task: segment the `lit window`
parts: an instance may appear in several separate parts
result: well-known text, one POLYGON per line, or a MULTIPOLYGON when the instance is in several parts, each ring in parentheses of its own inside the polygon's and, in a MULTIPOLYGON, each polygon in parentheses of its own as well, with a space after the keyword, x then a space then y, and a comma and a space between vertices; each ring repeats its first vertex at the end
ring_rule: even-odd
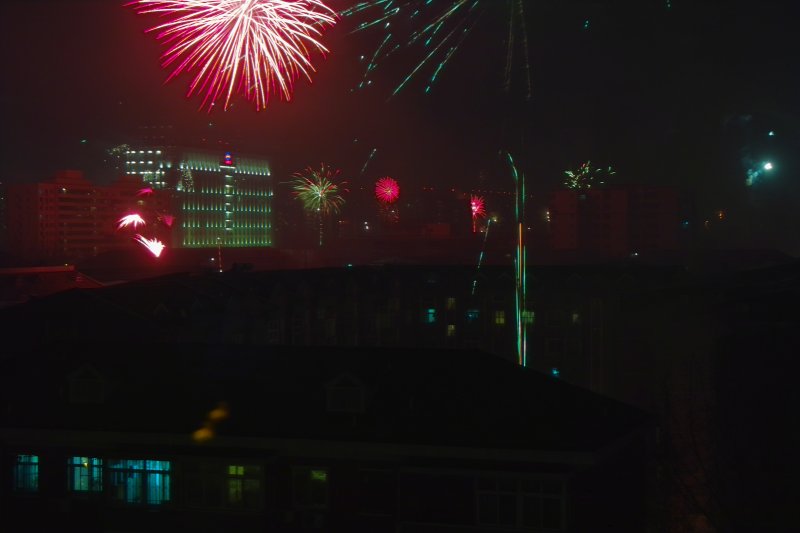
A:
POLYGON ((170 500, 170 469, 171 465, 169 461, 137 460, 114 460, 109 462, 109 482, 111 497, 126 503, 139 504, 144 503, 156 505, 166 502, 170 500))
POLYGON ((477 309, 469 309, 466 313, 466 318, 468 322, 472 322, 476 321, 479 317, 479 310, 477 309))
POLYGON ((33 492, 38 491, 39 456, 34 455, 17 455, 14 471, 14 489, 18 491, 26 491, 33 492))
POLYGON ((453 297, 448 297, 446 303, 446 309, 449 310, 454 310, 456 307, 456 299, 453 297))
POLYGON ((451 337, 455 336, 456 330, 456 326, 453 324, 448 324, 447 329, 447 337, 451 337))
POLYGON ((103 488, 103 460, 99 458, 76 456, 68 458, 68 478, 69 490, 77 492, 101 492, 103 488))
POLYGON ((428 308, 425 313, 424 320, 427 324, 432 324, 436 322, 436 309, 434 308, 428 308))
POLYGON ((522 313, 522 320, 524 324, 529 325, 533 324, 534 322, 535 315, 533 311, 529 310, 524 310, 522 313))
POLYGON ((325 508, 328 504, 328 470, 323 468, 315 468, 315 469, 303 467, 294 469, 292 481, 293 496, 295 507, 302 508, 325 508))
POLYGON ((495 311, 495 324, 498 325, 504 325, 505 323, 505 311, 501 310, 499 311, 495 311))
POLYGON ((229 465, 227 476, 227 501, 230 506, 249 509, 255 509, 260 508, 262 499, 261 492, 261 467, 257 466, 239 465, 229 465))

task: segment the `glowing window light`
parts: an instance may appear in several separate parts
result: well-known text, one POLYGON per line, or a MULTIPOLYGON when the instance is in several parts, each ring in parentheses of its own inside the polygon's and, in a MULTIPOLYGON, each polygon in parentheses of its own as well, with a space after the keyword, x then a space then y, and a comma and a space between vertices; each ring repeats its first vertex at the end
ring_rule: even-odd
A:
POLYGON ((103 460, 99 458, 76 456, 68 458, 68 474, 69 490, 76 492, 103 492, 103 460))
POLYGON ((432 324, 436 322, 436 309, 434 308, 429 308, 425 310, 424 321, 429 324, 432 324))
POLYGON ((14 491, 34 492, 38 491, 39 471, 39 457, 36 455, 29 455, 24 454, 16 456, 16 462, 14 466, 14 491))

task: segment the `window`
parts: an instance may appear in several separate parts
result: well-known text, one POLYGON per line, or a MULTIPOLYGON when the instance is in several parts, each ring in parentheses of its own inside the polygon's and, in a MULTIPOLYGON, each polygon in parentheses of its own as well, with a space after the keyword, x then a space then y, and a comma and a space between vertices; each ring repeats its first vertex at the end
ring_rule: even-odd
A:
POLYGON ((446 301, 446 309, 449 310, 454 310, 456 307, 456 298, 452 297, 448 297, 446 301))
POLYGON ((523 324, 530 325, 534 323, 535 316, 534 311, 528 310, 523 310, 522 315, 522 320, 523 324))
POLYGON ((102 492, 103 488, 103 460, 98 458, 79 456, 73 456, 68 459, 68 486, 70 491, 77 492, 102 492))
POLYGON ((261 467, 250 465, 229 465, 227 475, 227 503, 233 507, 248 509, 257 509, 261 507, 262 498, 261 485, 261 467))
POLYGON ((499 478, 480 478, 477 484, 477 524, 541 530, 560 530, 562 526, 562 483, 557 480, 534 480, 497 477, 499 478))
POLYGON ((477 309, 469 309, 466 314, 466 318, 468 322, 476 322, 479 317, 479 310, 477 309))
POLYGON ((139 460, 113 460, 108 463, 109 473, 109 482, 111 497, 125 503, 138 504, 144 503, 154 505, 158 505, 170 500, 170 469, 171 465, 169 461, 139 460))
POLYGON ((495 311, 495 316, 494 320, 496 325, 504 325, 505 323, 505 311, 499 310, 501 311, 495 311))
POLYGON ((434 308, 428 308, 425 312, 424 317, 423 319, 425 323, 432 324, 436 322, 436 309, 434 308))
POLYGON ((560 529, 562 525, 562 492, 561 483, 557 481, 544 481, 522 480, 521 485, 522 511, 522 525, 526 527, 553 529, 560 529))
POLYGON ((456 330, 456 326, 453 324, 448 324, 447 327, 447 337, 451 337, 455 336, 456 330))
POLYGON ((17 491, 30 492, 34 492, 38 491, 39 456, 35 455, 17 455, 16 462, 14 469, 14 489, 17 491))
POLYGON ((292 480, 293 500, 296 508, 326 508, 328 504, 328 470, 324 468, 314 468, 303 467, 294 469, 292 480))

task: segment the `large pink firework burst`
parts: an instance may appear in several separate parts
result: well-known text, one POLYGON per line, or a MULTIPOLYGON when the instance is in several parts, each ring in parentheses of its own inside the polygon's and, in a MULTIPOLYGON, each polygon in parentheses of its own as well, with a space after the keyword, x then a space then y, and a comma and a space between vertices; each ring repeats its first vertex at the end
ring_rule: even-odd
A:
POLYGON ((383 177, 376 182, 375 191, 376 198, 381 202, 385 204, 390 204, 395 202, 399 198, 400 190, 397 181, 390 177, 383 177))
POLYGON ((195 73, 186 95, 203 94, 202 106, 211 110, 217 101, 222 99, 227 110, 233 92, 241 93, 259 109, 264 108, 273 92, 278 92, 285 100, 291 100, 294 82, 302 75, 311 81, 311 73, 315 71, 310 59, 311 51, 315 50, 325 55, 328 51, 318 39, 325 28, 335 24, 338 15, 320 0, 135 0, 128 3, 140 14, 156 13, 169 20, 150 29, 168 48, 162 56, 162 66, 172 68, 168 81, 184 72, 195 73))

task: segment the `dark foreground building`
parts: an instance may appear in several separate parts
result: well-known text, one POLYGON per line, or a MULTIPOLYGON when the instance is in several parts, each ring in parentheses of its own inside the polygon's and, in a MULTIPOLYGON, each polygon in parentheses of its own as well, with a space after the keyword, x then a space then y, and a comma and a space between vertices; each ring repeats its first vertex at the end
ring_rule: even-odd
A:
POLYGON ((643 531, 645 510, 645 451, 650 424, 642 412, 482 352, 390 349, 249 347, 216 345, 45 345, 33 351, 6 351, 2 357, 0 426, 1 480, 4 522, 18 524, 17 530, 146 531, 309 531, 376 532, 643 531))

